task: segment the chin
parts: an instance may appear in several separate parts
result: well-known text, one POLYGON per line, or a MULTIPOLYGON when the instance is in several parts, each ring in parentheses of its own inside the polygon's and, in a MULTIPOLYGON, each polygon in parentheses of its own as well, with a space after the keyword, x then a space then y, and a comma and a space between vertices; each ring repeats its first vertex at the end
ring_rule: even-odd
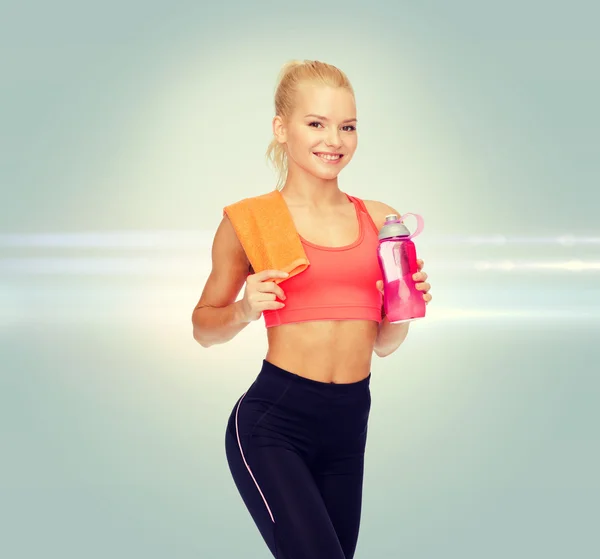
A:
POLYGON ((336 172, 326 173, 321 172, 317 171, 311 171, 311 174, 315 177, 322 180, 333 180, 337 178, 341 170, 336 170, 336 172))
POLYGON ((320 167, 312 167, 310 170, 311 174, 317 177, 325 180, 332 179, 336 178, 345 167, 347 165, 344 165, 340 167, 333 167, 330 169, 324 169, 320 167))

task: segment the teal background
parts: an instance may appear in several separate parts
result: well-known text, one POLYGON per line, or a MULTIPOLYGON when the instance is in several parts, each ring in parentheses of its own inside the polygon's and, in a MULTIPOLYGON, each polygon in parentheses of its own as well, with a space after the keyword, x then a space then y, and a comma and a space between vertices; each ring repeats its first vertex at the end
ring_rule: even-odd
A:
POLYGON ((22 3, 8 8, 1 24, 0 227, 0 556, 10 558, 267 558, 267 551, 230 478, 223 448, 225 425, 232 406, 256 376, 267 346, 262 322, 252 324, 230 343, 204 350, 193 340, 190 317, 210 269, 210 244, 224 205, 274 188, 275 175, 263 158, 271 135, 272 95, 280 65, 292 58, 320 59, 342 67, 356 88, 360 148, 339 179, 342 190, 425 216, 425 231, 415 240, 433 288, 427 319, 412 325, 407 340, 394 355, 374 361, 363 520, 356 558, 586 558, 600 555, 597 536, 600 458, 598 424, 600 311, 599 142, 598 6, 588 3, 427 1, 386 3, 379 0, 364 4, 222 2, 215 5, 187 2, 22 3))

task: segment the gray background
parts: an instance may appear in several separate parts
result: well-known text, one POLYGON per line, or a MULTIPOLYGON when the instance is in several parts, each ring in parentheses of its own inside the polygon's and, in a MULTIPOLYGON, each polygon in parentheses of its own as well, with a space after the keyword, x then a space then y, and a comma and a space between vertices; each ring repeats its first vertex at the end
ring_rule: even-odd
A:
POLYGON ((342 67, 354 85, 358 101, 359 149, 339 181, 344 191, 425 216, 425 230, 415 243, 431 279, 433 299, 426 320, 413 324, 405 344, 391 357, 374 360, 363 521, 356 558, 578 558, 599 556, 597 529, 600 466, 598 392, 600 314, 599 141, 598 8, 579 1, 557 6, 539 2, 458 2, 322 3, 222 2, 215 6, 192 2, 23 3, 4 12, 0 37, 0 189, 0 443, 0 556, 10 558, 265 558, 269 555, 229 476, 223 446, 225 423, 235 401, 255 378, 266 349, 264 326, 255 322, 228 344, 203 350, 192 338, 190 317, 210 268, 210 242, 224 205, 274 188, 275 176, 262 157, 270 138, 273 87, 281 64, 292 58, 320 59, 342 67))

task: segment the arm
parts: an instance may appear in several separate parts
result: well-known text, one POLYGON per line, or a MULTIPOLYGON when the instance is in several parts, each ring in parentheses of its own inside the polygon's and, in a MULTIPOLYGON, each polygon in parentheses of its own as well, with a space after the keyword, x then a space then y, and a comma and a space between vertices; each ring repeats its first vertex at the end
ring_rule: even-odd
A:
MULTIPOLYGON (((376 342, 374 350, 379 357, 384 357, 394 352, 404 340, 408 333, 408 327, 410 322, 395 324, 390 324, 388 320, 384 315, 384 311, 382 307, 382 321, 379 326, 378 336, 376 342)), ((423 297, 426 306, 431 301, 432 297, 430 291, 430 283, 425 281, 428 277, 427 273, 422 271, 424 263, 422 259, 417 259, 418 272, 412 275, 416 283, 415 288, 423 293, 423 297)), ((378 288, 383 293, 383 281, 378 282, 378 288)))
POLYGON ((224 216, 215 234, 212 249, 212 269, 203 290, 199 301, 192 314, 193 334, 194 339, 204 347, 227 342, 240 332, 249 322, 244 315, 242 300, 235 302, 238 295, 245 282, 250 270, 250 264, 228 217, 224 216))
POLYGON ((374 351, 378 357, 385 357, 396 351, 404 341, 408 333, 410 321, 408 322, 397 324, 391 324, 385 316, 379 326, 379 330, 374 347, 374 351))

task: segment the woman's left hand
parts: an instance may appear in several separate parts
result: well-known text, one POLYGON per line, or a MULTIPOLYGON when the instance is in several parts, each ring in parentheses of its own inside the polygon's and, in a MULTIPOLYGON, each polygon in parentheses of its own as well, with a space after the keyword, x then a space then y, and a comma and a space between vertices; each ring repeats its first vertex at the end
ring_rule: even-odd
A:
MULTIPOLYGON (((416 283, 415 285, 416 289, 423 292, 423 298, 427 304, 432 300, 432 296, 429 292, 431 285, 425 281, 428 277, 427 273, 422 271, 424 263, 423 259, 417 259, 418 272, 413 275, 413 279, 416 283)), ((383 282, 382 280, 377 280, 376 285, 377 289, 383 294, 384 293, 383 282)))

